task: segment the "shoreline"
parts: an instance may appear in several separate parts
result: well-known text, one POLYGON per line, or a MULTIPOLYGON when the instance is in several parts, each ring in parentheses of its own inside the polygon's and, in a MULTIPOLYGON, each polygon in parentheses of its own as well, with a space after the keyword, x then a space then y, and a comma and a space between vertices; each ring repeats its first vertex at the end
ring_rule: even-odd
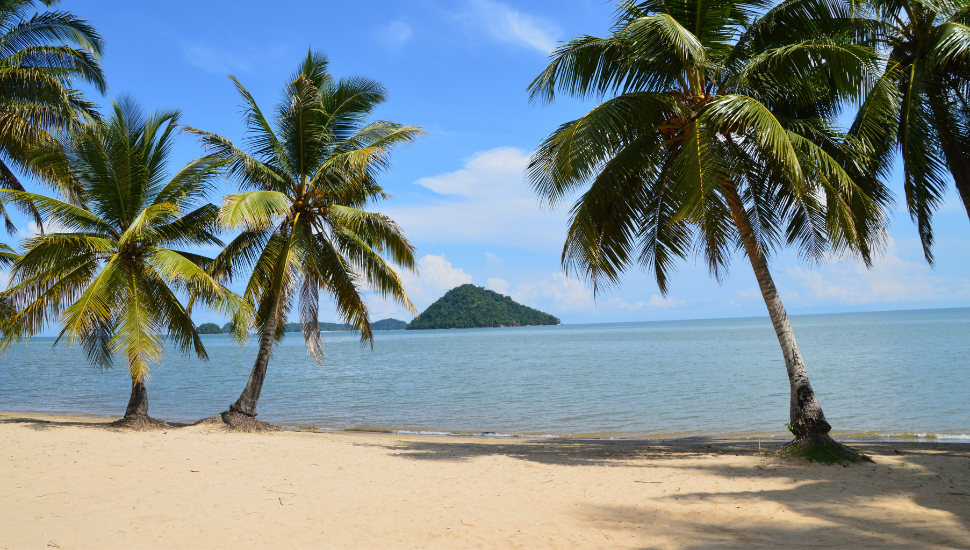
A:
MULTIPOLYGON (((408 436, 510 440, 562 441, 636 441, 651 442, 656 441, 711 442, 750 442, 783 443, 791 440, 790 436, 779 434, 734 433, 701 435, 674 433, 641 434, 609 433, 578 433, 556 434, 517 432, 441 430, 406 427, 402 428, 375 426, 320 427, 314 424, 299 424, 270 421, 282 431, 293 432, 345 434, 382 434, 408 436)), ((970 444, 970 434, 930 434, 917 432, 882 436, 873 432, 846 432, 832 431, 833 439, 846 443, 860 443, 970 444)), ((112 421, 121 419, 121 415, 103 415, 88 413, 0 410, 0 420, 12 418, 17 415, 36 420, 93 422, 98 421, 112 421)), ((186 427, 199 420, 168 420, 161 418, 174 429, 186 427)))
POLYGON ((232 433, 207 425, 139 433, 107 428, 105 418, 19 414, 0 416, 0 548, 279 548, 281 543, 290 548, 690 548, 968 548, 970 528, 970 444, 870 443, 855 445, 874 459, 874 464, 830 466, 767 457, 777 442, 673 440, 543 440, 426 436, 357 432, 306 432, 232 433))

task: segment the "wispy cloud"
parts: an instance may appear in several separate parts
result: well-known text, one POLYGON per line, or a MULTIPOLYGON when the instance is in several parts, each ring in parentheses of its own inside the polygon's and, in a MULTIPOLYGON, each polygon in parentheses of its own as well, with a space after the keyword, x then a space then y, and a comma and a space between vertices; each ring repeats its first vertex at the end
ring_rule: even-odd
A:
POLYGON ((408 43, 414 34, 411 26, 405 22, 399 20, 380 25, 376 28, 373 34, 375 38, 393 50, 398 50, 408 43))
MULTIPOLYGON (((57 219, 49 219, 45 221, 43 226, 44 234, 59 233, 73 233, 74 231, 70 228, 64 226, 57 219)), ((19 236, 24 239, 40 236, 42 234, 40 228, 36 222, 28 222, 26 229, 19 236)))
POLYGON ((505 266, 504 261, 493 254, 489 252, 485 252, 486 261, 486 265, 491 268, 501 268, 505 266))
POLYGON ((630 303, 618 297, 598 301, 594 300, 592 292, 579 280, 568 277, 561 273, 552 273, 550 277, 539 282, 519 284, 511 296, 515 300, 530 306, 556 313, 569 313, 597 311, 601 312, 614 311, 638 311, 674 308, 686 303, 671 296, 664 297, 654 294, 647 300, 630 303))
POLYGON ((855 305, 889 303, 924 302, 946 303, 956 299, 970 299, 970 279, 948 277, 937 275, 924 263, 905 260, 897 254, 895 242, 891 240, 884 256, 874 260, 872 269, 868 269, 857 261, 832 264, 816 270, 797 267, 788 267, 786 273, 800 295, 811 297, 815 303, 833 303, 843 305, 855 305))
POLYGON ((519 11, 504 3, 487 0, 468 0, 463 18, 467 23, 485 31, 495 39, 501 41, 535 49, 544 54, 550 53, 557 46, 555 37, 559 32, 555 25, 546 19, 519 11))
POLYGON ((292 62, 298 58, 289 59, 288 54, 292 51, 287 43, 279 43, 272 47, 258 49, 246 44, 227 45, 223 44, 216 46, 202 41, 182 39, 180 43, 180 50, 185 60, 190 64, 207 72, 222 76, 233 74, 257 74, 264 67, 288 61, 292 62))
POLYGON ((234 51, 186 41, 183 40, 180 46, 183 56, 190 64, 213 74, 224 75, 239 73, 251 73, 255 63, 254 58, 240 55, 234 51))

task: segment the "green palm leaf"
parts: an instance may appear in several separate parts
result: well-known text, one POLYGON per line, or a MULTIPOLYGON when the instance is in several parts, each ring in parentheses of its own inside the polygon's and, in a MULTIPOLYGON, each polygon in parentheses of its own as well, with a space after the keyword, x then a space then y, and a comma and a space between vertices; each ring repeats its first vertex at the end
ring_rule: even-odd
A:
MULTIPOLYGON (((25 191, 14 170, 29 172, 50 184, 58 185, 62 182, 43 165, 32 165, 27 158, 34 148, 58 149, 55 135, 76 129, 84 123, 98 118, 96 108, 71 87, 74 81, 86 82, 102 93, 107 89, 104 74, 99 63, 103 47, 100 35, 89 23, 67 12, 51 11, 29 14, 36 8, 49 6, 50 2, 21 1, 0 3, 0 188, 25 191)), ((43 217, 28 200, 16 204, 31 220, 40 225, 43 217)), ((16 231, 5 209, 0 203, 0 212, 10 233, 16 231)))

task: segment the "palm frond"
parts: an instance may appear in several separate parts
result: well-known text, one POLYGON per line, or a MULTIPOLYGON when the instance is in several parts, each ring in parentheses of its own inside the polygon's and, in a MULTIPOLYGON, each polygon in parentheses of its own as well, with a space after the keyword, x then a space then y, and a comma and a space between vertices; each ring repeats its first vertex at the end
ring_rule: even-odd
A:
POLYGON ((223 205, 219 214, 219 222, 229 228, 243 228, 247 230, 258 230, 270 227, 289 211, 292 205, 292 199, 285 194, 277 191, 254 191, 250 192, 226 195, 223 200, 223 205))

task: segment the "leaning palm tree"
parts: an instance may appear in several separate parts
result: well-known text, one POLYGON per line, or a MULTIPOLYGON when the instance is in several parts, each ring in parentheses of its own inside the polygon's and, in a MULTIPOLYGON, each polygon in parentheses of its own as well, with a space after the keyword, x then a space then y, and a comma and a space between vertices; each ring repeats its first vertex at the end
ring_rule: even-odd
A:
POLYGON ((757 0, 655 1, 621 3, 611 34, 605 38, 584 36, 565 43, 552 54, 550 65, 529 85, 532 101, 552 101, 558 91, 581 97, 614 95, 579 119, 560 125, 532 154, 528 174, 536 193, 553 206, 579 190, 583 192, 573 207, 562 256, 563 268, 589 280, 595 290, 618 283, 622 273, 634 261, 653 273, 664 295, 675 260, 698 251, 717 280, 725 276, 733 251, 743 249, 752 265, 782 350, 790 382, 790 429, 797 438, 787 450, 798 453, 816 447, 840 457, 859 457, 827 436, 831 428, 814 393, 785 310, 768 269, 769 255, 782 245, 795 245, 808 260, 820 260, 827 252, 854 252, 867 261, 882 232, 881 201, 885 200, 879 182, 855 175, 852 148, 834 132, 828 120, 842 103, 862 94, 873 58, 871 50, 853 44, 851 33, 843 32, 847 7, 822 0, 795 0, 767 10, 757 0))
MULTIPOLYGON (((102 38, 88 22, 64 11, 47 11, 32 13, 39 5, 48 6, 57 4, 59 0, 0 0, 0 188, 25 191, 15 171, 28 171, 53 184, 52 175, 41 165, 27 166, 31 148, 56 146, 56 136, 98 117, 96 110, 71 84, 76 81, 87 83, 103 94, 106 89, 106 82, 99 61, 102 49, 102 38)), ((37 224, 41 221, 35 206, 24 202, 21 207, 37 224)), ((5 209, 0 204, 0 211, 8 232, 13 233, 15 228, 5 209)))
POLYGON ((219 217, 224 226, 241 232, 216 259, 215 275, 232 278, 244 267, 253 267, 244 296, 257 312, 257 327, 261 333, 256 360, 247 384, 239 398, 220 419, 231 427, 260 430, 264 425, 255 420, 256 409, 273 346, 283 335, 283 325, 295 301, 299 301, 299 318, 309 354, 322 363, 323 347, 317 318, 321 292, 332 297, 340 316, 361 333, 361 342, 373 341, 368 309, 360 290, 363 286, 414 311, 400 278, 387 261, 415 271, 414 248, 393 220, 387 216, 363 210, 368 203, 388 198, 376 181, 381 172, 389 168, 389 155, 394 148, 412 142, 423 130, 386 121, 367 122, 368 115, 386 99, 386 91, 380 83, 364 78, 334 79, 328 71, 327 57, 310 52, 287 83, 272 120, 264 115, 249 92, 236 79, 231 77, 243 99, 250 153, 223 137, 195 130, 211 154, 229 161, 228 173, 246 192, 226 196, 219 217))
POLYGON ((851 132, 866 145, 873 160, 872 170, 889 172, 898 152, 903 164, 905 194, 910 215, 916 223, 927 261, 933 263, 931 215, 941 203, 948 183, 948 171, 970 217, 970 106, 967 99, 970 94, 970 0, 871 0, 867 3, 869 15, 878 24, 865 34, 887 54, 883 74, 873 86, 857 116, 851 132))
POLYGON ((44 163, 63 187, 74 190, 73 202, 22 191, 0 190, 0 201, 34 204, 53 232, 25 240, 21 256, 14 258, 9 286, 2 295, 16 311, 5 327, 4 344, 8 345, 36 334, 55 322, 61 327, 58 339, 81 344, 92 364, 104 368, 111 365, 116 354, 124 355, 132 383, 131 395, 122 424, 135 427, 160 425, 148 416, 147 379, 151 365, 158 363, 165 349, 164 335, 180 351, 208 357, 187 309, 179 298, 197 301, 234 317, 238 326, 245 326, 248 318, 244 301, 210 278, 211 260, 181 248, 223 245, 214 235, 218 207, 203 201, 219 173, 223 161, 210 157, 194 159, 169 178, 166 173, 177 130, 178 111, 159 112, 147 118, 130 98, 115 103, 110 118, 73 132, 65 147, 36 152, 32 162, 44 163))

